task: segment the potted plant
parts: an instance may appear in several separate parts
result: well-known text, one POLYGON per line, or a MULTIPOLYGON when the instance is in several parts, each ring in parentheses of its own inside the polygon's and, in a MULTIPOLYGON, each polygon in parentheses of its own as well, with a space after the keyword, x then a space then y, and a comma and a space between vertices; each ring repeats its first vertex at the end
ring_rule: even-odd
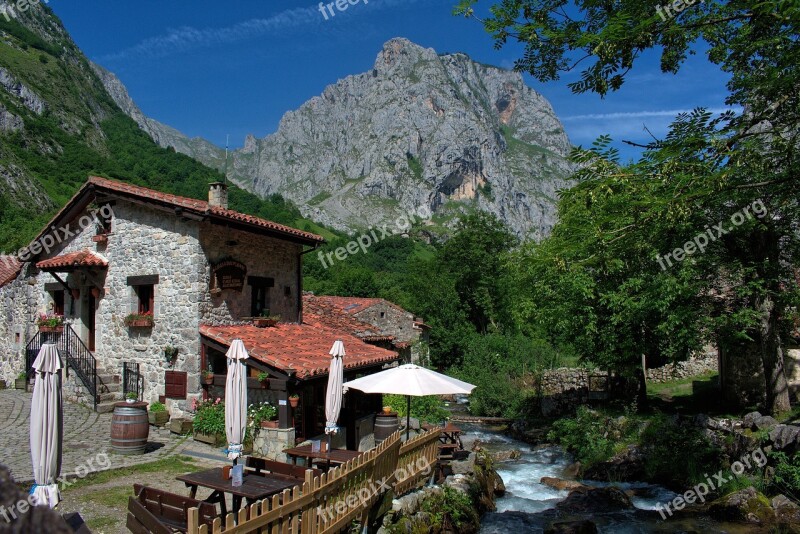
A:
POLYGON ((382 409, 384 414, 388 415, 389 414, 391 413, 392 409, 392 407, 390 406, 384 406, 382 409))
POLYGON ((273 327, 281 320, 281 316, 276 314, 270 314, 269 310, 265 310, 260 317, 253 317, 254 325, 260 328, 269 327, 273 327))
POLYGON ((277 410, 273 405, 268 402, 263 402, 261 403, 251 405, 248 409, 248 419, 254 428, 278 428, 277 414, 277 410))
POLYGON ((130 404, 135 403, 138 399, 138 395, 134 392, 129 392, 125 395, 125 399, 126 403, 130 404))
POLYGON ((27 373, 23 371, 19 373, 18 377, 15 380, 15 389, 26 390, 28 381, 27 377, 27 373))
POLYGON ((154 324, 154 318, 152 312, 148 312, 144 313, 132 313, 128 315, 124 318, 124 324, 129 327, 152 327, 154 324))
POLYGON ((214 373, 209 370, 205 369, 201 371, 201 375, 204 383, 207 385, 212 385, 214 380, 214 373))
POLYGON ((165 426, 168 421, 169 421, 170 415, 163 403, 159 402, 154 402, 149 406, 148 419, 150 424, 158 427, 165 426))
POLYGON ((36 324, 38 327, 40 332, 63 332, 64 327, 63 316, 55 314, 40 314, 36 324))
POLYGON ((299 402, 299 398, 300 398, 298 394, 291 394, 293 395, 289 396, 289 401, 290 405, 293 409, 297 407, 299 402))
POLYGON ((219 397, 214 400, 207 400, 196 404, 196 414, 193 424, 193 437, 197 441, 213 445, 222 445, 225 441, 225 412, 224 403, 219 397))
POLYGON ((165 359, 167 364, 171 364, 176 358, 179 352, 179 347, 169 346, 169 345, 164 347, 164 353, 165 359))
POLYGON ((269 385, 269 374, 265 372, 261 372, 257 375, 257 379, 261 384, 263 388, 267 389, 269 385))

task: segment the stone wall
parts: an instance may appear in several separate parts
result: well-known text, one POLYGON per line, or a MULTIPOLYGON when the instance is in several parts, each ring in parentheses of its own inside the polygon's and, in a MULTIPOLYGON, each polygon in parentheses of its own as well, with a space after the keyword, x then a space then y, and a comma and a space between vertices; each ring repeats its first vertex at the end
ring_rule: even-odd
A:
POLYGON ((427 358, 427 344, 429 337, 427 328, 418 328, 414 326, 415 318, 413 314, 387 301, 380 301, 353 315, 360 320, 376 327, 382 335, 393 336, 395 341, 412 343, 408 355, 413 363, 417 363, 427 358))
POLYGON ((670 363, 661 367, 647 370, 647 381, 656 383, 688 378, 718 371, 719 369, 717 352, 714 350, 710 350, 688 360, 676 363, 670 363))
POLYGON ((254 454, 268 459, 283 462, 287 462, 287 457, 282 451, 295 446, 295 429, 270 429, 260 428, 257 432, 254 439, 254 454))
MULTIPOLYGON (((302 246, 277 239, 214 225, 202 225, 200 236, 202 251, 211 263, 205 265, 204 279, 206 283, 205 290, 211 277, 211 265, 225 259, 232 259, 244 264, 247 268, 247 276, 265 277, 274 279, 274 285, 269 292, 269 304, 270 312, 281 316, 283 321, 296 322, 298 318, 298 296, 300 289, 298 285, 298 263, 302 246)), ((201 296, 201 322, 211 324, 229 324, 238 322, 241 317, 251 316, 252 288, 246 282, 242 291, 226 289, 219 295, 214 296, 204 290, 201 296)))

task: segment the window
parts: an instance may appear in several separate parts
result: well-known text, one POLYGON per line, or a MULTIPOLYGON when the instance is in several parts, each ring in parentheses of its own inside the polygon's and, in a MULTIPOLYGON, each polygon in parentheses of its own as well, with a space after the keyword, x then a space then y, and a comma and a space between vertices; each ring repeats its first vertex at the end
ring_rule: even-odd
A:
POLYGON ((274 280, 270 278, 251 276, 248 279, 248 283, 251 287, 251 316, 258 317, 269 312, 270 308, 269 290, 274 286, 274 280))
POLYGON ((137 314, 154 313, 154 285, 142 285, 134 287, 138 302, 137 314))
POLYGON ((385 318, 385 312, 381 311, 380 314, 380 318, 385 318))
POLYGON ((96 215, 97 219, 97 226, 96 230, 98 235, 105 234, 110 234, 112 231, 112 220, 111 215, 112 211, 110 205, 106 204, 101 209, 97 211, 96 215))
POLYGON ((52 291, 51 294, 53 305, 53 313, 57 315, 64 315, 64 308, 65 294, 63 290, 52 291))
POLYGON ((129 276, 127 279, 127 285, 132 286, 133 298, 131 305, 131 312, 141 314, 149 313, 155 315, 155 287, 159 282, 159 275, 148 275, 146 276, 129 276))
POLYGON ((187 393, 187 372, 169 371, 165 371, 165 397, 173 399, 186 399, 187 393))

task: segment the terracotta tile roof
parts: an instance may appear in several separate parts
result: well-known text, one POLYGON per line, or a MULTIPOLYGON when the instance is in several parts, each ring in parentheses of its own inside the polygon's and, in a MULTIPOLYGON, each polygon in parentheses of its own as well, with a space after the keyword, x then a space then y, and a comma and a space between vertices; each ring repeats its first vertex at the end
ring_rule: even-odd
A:
POLYGON ((108 267, 108 262, 104 258, 93 252, 87 249, 84 249, 79 251, 65 254, 41 261, 36 264, 37 268, 44 270, 49 270, 62 268, 79 267, 108 267))
POLYGON ((293 373, 297 378, 305 379, 327 374, 330 362, 329 350, 337 339, 342 340, 345 346, 344 368, 348 369, 381 364, 399 359, 398 353, 368 344, 349 334, 319 325, 287 323, 280 323, 273 327, 259 328, 253 325, 221 326, 201 325, 200 334, 225 346, 229 346, 234 339, 241 339, 251 357, 265 364, 286 372, 293 373))
POLYGON ((406 312, 403 308, 387 300, 379 298, 366 298, 337 296, 318 296, 317 298, 322 302, 336 307, 351 314, 355 314, 377 304, 384 303, 401 311, 406 312))
POLYGON ((148 199, 181 208, 201 214, 209 214, 224 220, 240 222, 314 242, 324 242, 324 238, 318 235, 303 231, 267 220, 228 209, 210 205, 205 201, 159 192, 148 188, 93 176, 87 182, 97 188, 148 199))
POLYGON ((304 323, 315 324, 344 331, 362 339, 372 341, 392 340, 392 336, 385 336, 374 326, 358 319, 334 305, 310 293, 303 293, 303 317, 304 323))
POLYGON ((18 275, 21 269, 22 264, 16 256, 2 255, 0 258, 0 287, 2 287, 13 281, 18 275))

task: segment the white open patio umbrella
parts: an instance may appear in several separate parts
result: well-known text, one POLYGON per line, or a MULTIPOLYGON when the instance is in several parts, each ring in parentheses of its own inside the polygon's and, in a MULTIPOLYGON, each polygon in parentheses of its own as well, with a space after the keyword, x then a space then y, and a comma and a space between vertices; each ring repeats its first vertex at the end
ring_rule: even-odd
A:
POLYGON ((337 421, 341 410, 343 390, 342 391, 343 375, 343 358, 345 355, 345 350, 342 340, 336 340, 328 354, 332 356, 329 370, 325 406, 326 421, 325 432, 328 436, 328 443, 330 451, 331 436, 329 435, 338 433, 337 421))
POLYGON ((344 391, 350 388, 359 390, 366 393, 398 394, 407 396, 407 428, 406 439, 409 435, 411 396, 445 395, 450 394, 469 394, 476 386, 413 364, 406 364, 374 374, 365 376, 343 384, 344 391))
POLYGON ((61 501, 57 482, 61 469, 63 424, 61 378, 62 365, 55 344, 43 344, 33 364, 33 369, 36 373, 30 415, 30 444, 35 485, 32 492, 39 504, 48 504, 52 509, 61 501))
POLYGON ((236 466, 237 458, 241 456, 247 423, 247 369, 244 362, 249 356, 241 340, 235 338, 226 354, 228 361, 228 368, 226 380, 225 399, 225 419, 226 435, 228 442, 227 456, 236 466))

